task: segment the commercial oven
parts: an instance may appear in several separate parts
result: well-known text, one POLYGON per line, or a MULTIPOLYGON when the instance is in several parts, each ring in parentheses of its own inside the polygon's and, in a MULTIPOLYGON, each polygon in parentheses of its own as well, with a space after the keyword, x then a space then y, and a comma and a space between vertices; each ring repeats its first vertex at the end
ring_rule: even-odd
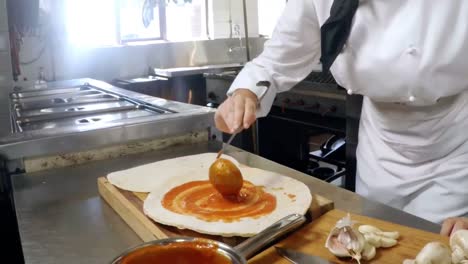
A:
MULTIPOLYGON (((246 131, 240 136, 236 146, 248 151, 255 150, 256 154, 329 182, 335 182, 349 190, 354 190, 355 178, 355 149, 357 145, 357 131, 359 120, 360 105, 356 105, 357 96, 351 96, 347 95, 346 91, 336 83, 332 75, 314 71, 301 82, 288 91, 277 94, 270 113, 266 117, 258 119, 252 131, 246 131), (352 97, 352 102, 348 101, 352 97)), ((215 108, 226 99, 226 93, 238 73, 237 71, 228 71, 223 73, 204 75, 207 79, 207 90, 206 99, 209 106, 215 108)), ((229 135, 224 135, 225 140, 229 135)))

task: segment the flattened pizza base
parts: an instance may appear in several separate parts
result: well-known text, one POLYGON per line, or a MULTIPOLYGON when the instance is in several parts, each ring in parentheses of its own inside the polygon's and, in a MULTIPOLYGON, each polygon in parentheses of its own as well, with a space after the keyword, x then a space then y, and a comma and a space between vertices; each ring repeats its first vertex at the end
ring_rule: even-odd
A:
POLYGON ((206 221, 199 219, 194 216, 175 213, 163 207, 161 202, 165 194, 171 189, 175 187, 191 181, 204 180, 208 180, 208 176, 207 172, 197 171, 193 171, 174 177, 167 178, 165 182, 161 182, 153 188, 150 194, 144 202, 144 210, 145 214, 156 222, 182 229, 190 229, 204 234, 219 235, 227 237, 234 236, 249 237, 254 235, 263 230, 282 218, 292 213, 305 214, 311 205, 312 200, 312 196, 308 187, 300 181, 268 171, 241 166, 240 169, 245 180, 249 181, 258 186, 264 186, 265 191, 275 196, 277 202, 276 209, 269 214, 256 218, 242 218, 238 221, 231 222, 215 221, 206 221))

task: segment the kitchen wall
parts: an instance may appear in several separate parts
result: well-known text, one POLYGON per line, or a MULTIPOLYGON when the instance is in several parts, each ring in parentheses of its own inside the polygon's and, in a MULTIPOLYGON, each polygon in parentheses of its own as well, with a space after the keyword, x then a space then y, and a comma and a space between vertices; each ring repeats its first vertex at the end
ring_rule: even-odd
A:
MULTIPOLYGON (((47 80, 59 80, 86 77, 109 81, 115 78, 129 78, 146 76, 151 68, 160 68, 183 67, 214 64, 235 63, 242 63, 246 61, 245 52, 234 51, 230 53, 228 49, 240 46, 237 39, 219 39, 211 40, 187 42, 161 43, 156 44, 80 49, 63 46, 56 47, 47 45, 40 59, 32 63, 21 66, 22 74, 19 78, 17 85, 32 85, 38 78, 41 67, 47 80)), ((42 47, 35 38, 26 38, 20 56, 22 62, 32 61, 40 52, 42 47)), ((250 40, 251 52, 254 56, 262 51, 265 39, 255 38, 250 40)))
MULTIPOLYGON (((244 36, 244 25, 242 0, 210 0, 209 4, 212 11, 210 18, 210 36, 213 40, 207 40, 180 42, 141 43, 140 45, 130 45, 110 47, 88 48, 79 48, 70 46, 46 36, 25 38, 20 56, 22 73, 17 84, 23 86, 31 86, 38 78, 41 67, 47 80, 57 80, 87 77, 109 81, 115 78, 130 78, 148 75, 150 68, 162 68, 196 66, 201 65, 246 62, 245 39, 242 44, 244 49, 239 49, 241 44, 237 36, 230 37, 229 16, 232 21, 232 26, 239 24, 241 31, 241 35, 244 36)), ((258 38, 257 0, 247 0, 248 12, 249 36, 253 36, 249 41, 253 58, 263 49, 264 38, 258 38)))
MULTIPOLYGON (((243 0, 209 0, 210 9, 209 15, 210 19, 209 23, 211 39, 224 38, 237 37, 234 29, 236 25, 239 26, 240 31, 239 32, 241 36, 245 36, 245 29, 243 4, 243 0)), ((255 38, 259 36, 258 5, 258 0, 245 0, 246 4, 248 28, 249 37, 255 38)))
POLYGON ((6 4, 6 0, 0 0, 0 137, 4 135, 9 133, 10 130, 9 121, 8 93, 11 91, 12 78, 11 59, 10 55, 8 25, 7 19, 6 4))

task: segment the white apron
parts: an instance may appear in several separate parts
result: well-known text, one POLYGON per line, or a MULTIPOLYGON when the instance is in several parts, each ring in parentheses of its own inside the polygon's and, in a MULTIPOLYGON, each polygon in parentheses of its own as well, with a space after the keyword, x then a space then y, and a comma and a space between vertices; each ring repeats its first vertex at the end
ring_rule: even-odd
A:
POLYGON ((461 216, 468 216, 468 93, 466 92, 458 96, 442 99, 435 106, 423 106, 419 107, 400 105, 389 103, 374 103, 369 98, 364 98, 360 124, 359 141, 357 152, 357 176, 356 191, 366 197, 406 211, 428 220, 440 223, 448 217, 461 216))

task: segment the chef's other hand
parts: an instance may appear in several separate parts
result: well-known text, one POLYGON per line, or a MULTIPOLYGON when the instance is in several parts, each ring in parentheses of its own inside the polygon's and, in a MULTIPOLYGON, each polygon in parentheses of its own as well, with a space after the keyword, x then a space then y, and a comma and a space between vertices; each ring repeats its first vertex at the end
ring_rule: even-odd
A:
POLYGON ((242 128, 246 129, 249 128, 256 119, 256 113, 258 101, 257 97, 254 93, 247 89, 238 89, 219 106, 215 114, 215 124, 218 129, 226 133, 233 133, 242 128))
POLYGON ((445 236, 449 236, 458 230, 464 229, 468 229, 468 218, 449 218, 444 221, 441 229, 440 234, 445 236))

